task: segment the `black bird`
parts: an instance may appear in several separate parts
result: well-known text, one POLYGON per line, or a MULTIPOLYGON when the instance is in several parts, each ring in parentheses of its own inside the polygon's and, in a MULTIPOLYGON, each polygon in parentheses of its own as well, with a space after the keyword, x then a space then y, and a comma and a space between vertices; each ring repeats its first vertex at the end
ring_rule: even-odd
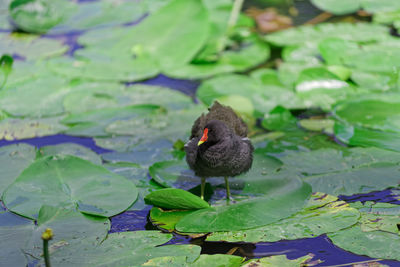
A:
POLYGON ((236 176, 249 170, 252 164, 252 154, 254 149, 247 135, 248 130, 246 125, 241 118, 239 118, 231 108, 215 102, 206 115, 202 114, 193 124, 190 140, 185 144, 186 160, 190 168, 194 170, 195 174, 201 178, 201 198, 204 199, 205 178, 209 177, 224 177, 227 191, 227 199, 229 202, 230 194, 228 177, 236 176))

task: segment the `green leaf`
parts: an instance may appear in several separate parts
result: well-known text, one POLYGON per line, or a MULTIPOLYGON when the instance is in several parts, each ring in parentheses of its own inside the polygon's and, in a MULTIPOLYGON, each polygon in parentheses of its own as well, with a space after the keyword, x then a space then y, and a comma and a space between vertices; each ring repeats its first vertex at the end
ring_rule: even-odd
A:
POLYGON ((132 41, 131 45, 135 55, 140 58, 143 54, 150 55, 160 66, 162 70, 166 70, 184 65, 190 61, 204 44, 207 38, 208 32, 208 14, 201 1, 193 0, 181 1, 177 0, 173 0, 149 16, 137 26, 132 28, 131 35, 135 37, 132 41))
POLYGON ((333 133, 333 127, 335 122, 333 120, 329 119, 301 119, 303 120, 299 120, 299 124, 301 127, 310 131, 323 131, 329 133, 333 133))
POLYGON ((51 117, 53 118, 33 119, 20 119, 6 118, 0 121, 0 139, 13 140, 23 139, 37 137, 45 136, 54 134, 59 133, 67 129, 65 125, 60 124, 61 117, 51 117))
POLYGON ((133 105, 131 106, 110 108, 106 108, 98 110, 94 110, 86 112, 73 114, 67 117, 63 121, 63 123, 71 126, 66 132, 67 134, 85 136, 108 136, 106 129, 108 125, 116 121, 121 122, 125 120, 136 118, 138 120, 143 119, 143 115, 148 114, 155 113, 160 111, 160 107, 155 105, 133 105))
POLYGON ((371 146, 400 152, 400 134, 398 133, 387 132, 368 129, 363 127, 351 126, 335 122, 334 131, 336 138, 342 142, 354 146, 358 146, 369 147, 371 146))
POLYGON ((39 38, 35 35, 26 34, 22 33, 14 33, 0 32, 0 54, 18 55, 25 58, 25 59, 32 60, 42 59, 62 55, 68 50, 68 46, 64 45, 58 40, 47 38, 39 38))
POLYGON ((54 75, 52 76, 45 76, 29 82, 13 87, 8 87, 0 92, 0 105, 3 110, 15 116, 32 117, 41 117, 58 115, 62 114, 64 110, 62 106, 63 97, 71 90, 67 86, 67 81, 63 78, 54 75))
POLYGON ((350 1, 344 0, 311 0, 312 3, 320 9, 327 11, 336 15, 342 15, 346 14, 353 13, 359 9, 361 8, 361 4, 363 0, 355 0, 348 2, 350 1))
POLYGON ((145 202, 154 206, 169 209, 182 209, 186 210, 199 209, 209 208, 211 206, 207 202, 187 191, 180 189, 170 188, 166 188, 155 191, 151 193, 145 197, 145 202))
POLYGON ((252 67, 256 66, 269 59, 270 52, 269 47, 259 41, 248 40, 244 42, 243 47, 241 47, 237 50, 224 50, 216 62, 206 62, 198 63, 194 62, 180 67, 167 69, 163 72, 170 77, 185 79, 202 79, 222 74, 234 72, 242 72, 247 70, 252 67))
POLYGON ((150 212, 150 216, 151 222, 159 228, 171 232, 175 230, 175 226, 177 222, 187 215, 194 212, 196 210, 164 210, 160 208, 156 207, 153 207, 150 212))
POLYGON ((36 33, 43 33, 63 21, 73 12, 76 7, 76 4, 65 0, 13 0, 10 5, 10 13, 13 20, 19 28, 24 30, 24 31, 36 33))
POLYGON ((80 145, 72 143, 62 143, 64 144, 52 145, 44 146, 40 148, 39 153, 40 155, 45 157, 48 156, 53 155, 51 156, 60 155, 69 155, 74 156, 90 161, 95 164, 100 165, 101 165, 102 161, 100 156, 99 156, 94 152, 90 149, 80 145))
POLYGON ((14 59, 9 55, 5 54, 6 55, 2 55, 0 59, 0 68, 7 77, 8 75, 11 71, 14 59))
POLYGON ((309 25, 292 28, 274 33, 266 35, 265 39, 275 45, 281 46, 294 45, 302 45, 306 42, 312 42, 316 43, 326 38, 336 37, 351 41, 360 42, 364 42, 379 41, 389 39, 390 37, 389 29, 386 27, 369 23, 323 23, 313 26, 309 25))
POLYGON ((0 261, 3 266, 25 266, 28 264, 26 256, 22 251, 27 241, 27 239, 35 227, 33 221, 23 218, 12 213, 8 211, 0 210, 0 238, 3 240, 9 240, 6 242, 0 242, 0 261))
POLYGON ((303 175, 303 179, 313 187, 313 191, 324 192, 334 195, 344 194, 345 195, 351 195, 357 193, 364 193, 387 188, 398 184, 398 167, 399 157, 398 153, 375 148, 355 148, 341 151, 331 149, 321 149, 309 152, 292 153, 280 159, 284 164, 285 169, 294 170, 299 174, 303 175), (378 181, 375 177, 381 177, 378 181))
POLYGON ((99 246, 95 246, 87 241, 81 243, 73 246, 65 246, 52 253, 51 258, 52 264, 63 267, 64 266, 128 266, 133 264, 140 265, 153 258, 169 256, 184 256, 189 264, 199 257, 201 247, 193 245, 176 245, 158 246, 167 242, 172 238, 172 234, 164 234, 157 231, 133 231, 131 232, 126 232, 109 234, 106 240, 99 246))
POLYGON ((239 256, 223 254, 216 254, 210 255, 206 254, 202 254, 195 262, 189 264, 185 257, 179 256, 170 256, 155 258, 152 259, 143 264, 142 266, 153 266, 162 267, 171 266, 175 267, 182 266, 182 267, 190 265, 190 266, 199 267, 205 266, 203 267, 212 266, 218 263, 218 266, 222 266, 237 267, 241 266, 243 258, 239 256))
POLYGON ((21 172, 33 162, 36 156, 36 151, 34 147, 27 144, 22 143, 20 144, 16 144, 0 147, 0 166, 4 166, 4 167, 0 181, 0 197, 5 189, 19 176, 21 172))
POLYGON ((350 125, 359 126, 375 130, 394 132, 400 132, 400 98, 398 94, 393 94, 377 95, 372 94, 362 97, 358 97, 344 101, 335 106, 334 113, 335 117, 341 121, 350 125))
POLYGON ((33 230, 30 238, 24 248, 31 256, 39 258, 43 253, 41 236, 46 228, 51 228, 54 234, 54 236, 50 244, 50 248, 51 253, 63 246, 73 246, 85 241, 90 240, 93 244, 98 245, 105 239, 110 228, 110 223, 109 219, 95 216, 89 216, 73 210, 67 210, 63 208, 50 206, 42 206, 39 212, 37 223, 37 227, 33 230))
POLYGON ((113 174, 103 167, 95 165, 90 162, 71 156, 50 156, 37 160, 21 173, 14 183, 9 186, 3 194, 3 202, 9 210, 29 218, 37 218, 41 205, 57 205, 67 208, 75 208, 84 213, 107 217, 112 216, 121 212, 128 208, 137 198, 137 190, 134 184, 123 177, 113 174))
POLYGON ((249 242, 253 243, 264 242, 275 242, 281 240, 292 240, 302 238, 312 238, 327 233, 332 233, 348 227, 357 223, 359 217, 359 213, 356 209, 352 208, 346 203, 337 199, 338 198, 322 193, 314 193, 302 210, 292 216, 271 224, 266 225, 262 227, 247 230, 228 232, 216 232, 207 236, 207 241, 243 242, 249 242))
POLYGON ((390 259, 400 260, 400 249, 398 245, 400 239, 399 230, 397 226, 399 217, 399 206, 386 203, 378 203, 375 205, 367 201, 364 206, 359 203, 352 204, 361 210, 361 217, 360 222, 352 227, 328 234, 328 236, 335 245, 341 248, 356 254, 365 255, 375 258, 390 259), (386 213, 391 207, 394 213, 386 213))
POLYGON ((293 179, 293 183, 289 185, 290 189, 286 189, 285 193, 278 195, 273 195, 270 197, 261 197, 247 201, 242 201, 238 203, 230 205, 213 207, 199 210, 186 216, 176 224, 176 230, 180 232, 201 233, 207 232, 239 230, 252 228, 268 224, 290 216, 302 208, 305 200, 309 197, 311 190, 310 186, 297 180, 293 179))
POLYGON ((265 114, 261 125, 269 130, 281 130, 293 125, 296 121, 295 117, 290 113, 290 111, 280 106, 278 106, 272 110, 268 113, 265 114))
POLYGON ((311 254, 295 259, 292 260, 288 259, 286 255, 278 255, 260 258, 261 259, 254 259, 247 261, 245 265, 242 265, 242 267, 266 267, 283 266, 287 267, 308 266, 312 266, 316 264, 323 262, 319 260, 317 260, 315 264, 313 260, 313 262, 310 261, 313 257, 313 255, 311 254))

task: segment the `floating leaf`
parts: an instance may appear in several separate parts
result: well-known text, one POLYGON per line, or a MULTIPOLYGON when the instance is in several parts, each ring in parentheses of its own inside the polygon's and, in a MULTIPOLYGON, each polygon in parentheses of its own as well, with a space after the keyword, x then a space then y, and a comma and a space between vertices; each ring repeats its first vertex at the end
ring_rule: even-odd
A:
POLYGON ((37 160, 21 173, 14 183, 9 186, 3 194, 3 201, 7 208, 14 212, 30 218, 37 218, 41 205, 57 205, 67 208, 75 208, 84 213, 107 217, 120 213, 129 207, 137 199, 137 190, 134 184, 125 178, 110 172, 103 167, 95 165, 93 163, 71 156, 50 156, 37 160))
POLYGON ((177 222, 187 215, 194 212, 196 210, 161 210, 163 209, 157 207, 153 207, 150 212, 150 216, 151 222, 159 228, 166 230, 171 232, 175 230, 175 226, 177 222))
POLYGON ((287 217, 295 213, 303 207, 305 200, 309 197, 311 190, 310 186, 297 180, 293 179, 291 185, 285 184, 281 187, 290 187, 281 194, 263 197, 230 205, 213 207, 199 210, 186 216, 176 224, 176 230, 182 232, 199 233, 221 231, 227 231, 247 229, 265 225, 287 217))
POLYGON ((52 77, 45 76, 30 82, 14 87, 8 87, 0 92, 0 105, 3 110, 15 116, 32 117, 39 117, 59 115, 63 113, 64 110, 62 106, 63 97, 71 90, 67 87, 67 83, 65 79, 53 75, 52 77))
POLYGON ((326 38, 336 37, 351 41, 362 42, 379 41, 389 39, 390 37, 389 29, 383 26, 367 23, 322 23, 314 26, 308 25, 289 29, 270 34, 265 37, 266 40, 278 46, 295 45, 301 45, 305 42, 318 42, 326 38))
POLYGON ((85 241, 90 241, 94 245, 98 245, 105 239, 110 228, 110 223, 109 219, 95 216, 89 216, 73 210, 67 210, 63 208, 48 206, 42 206, 39 212, 37 223, 38 224, 32 232, 30 239, 24 247, 24 250, 31 256, 39 258, 43 253, 41 236, 45 229, 50 228, 53 230, 54 236, 50 244, 50 251, 52 252, 63 246, 73 246, 85 241))
POLYGON ((0 181, 0 197, 2 194, 4 189, 8 187, 20 174, 21 172, 33 162, 36 156, 36 151, 34 147, 27 144, 22 143, 20 144, 16 144, 0 147, 0 166, 4 166, 4 167, 0 181))
POLYGON ((159 207, 169 209, 180 209, 185 210, 200 209, 209 208, 210 206, 207 202, 187 191, 181 189, 169 188, 164 188, 166 189, 161 189, 153 192, 146 196, 145 199, 146 203, 159 207))
POLYGON ((150 55, 160 66, 162 70, 165 70, 181 66, 190 61, 203 45, 207 38, 208 26, 208 13, 200 1, 194 0, 181 1, 177 0, 173 0, 149 16, 137 26, 132 29, 131 36, 135 37, 132 41, 132 45, 135 55, 140 58, 144 54, 150 55))
POLYGON ((57 266, 125 266, 133 264, 140 265, 153 258, 169 256, 184 256, 189 264, 199 257, 201 247, 193 245, 176 245, 158 246, 167 242, 172 238, 172 234, 164 234, 157 231, 132 231, 134 232, 113 233, 108 235, 107 239, 98 246, 94 246, 86 241, 76 245, 63 247, 51 254, 51 262, 57 266))
POLYGON ((63 0, 13 0, 10 5, 10 13, 13 20, 17 25, 21 29, 28 32, 39 33, 43 33, 63 21, 73 12, 77 5, 69 1, 63 0))
POLYGON ((373 258, 392 259, 400 260, 400 249, 398 244, 400 240, 399 231, 397 224, 400 218, 397 205, 385 204, 378 203, 375 207, 369 203, 364 207, 358 203, 354 206, 361 209, 361 218, 359 223, 349 228, 341 230, 337 232, 328 234, 328 236, 335 245, 341 248, 357 254, 366 255, 373 258), (394 207, 397 213, 393 214, 386 214, 386 212, 390 206, 394 207))
POLYGON ((342 15, 355 12, 356 11, 361 8, 361 4, 362 0, 347 1, 345 0, 312 0, 311 2, 320 9, 327 11, 336 15, 342 15))
POLYGON ((0 139, 13 140, 22 139, 45 136, 54 134, 59 133, 67 129, 65 125, 60 124, 61 117, 52 117, 54 118, 32 119, 20 119, 6 118, 0 121, 0 139))
POLYGON ((350 207, 347 203, 340 201, 335 197, 322 193, 314 193, 306 205, 302 210, 290 217, 271 224, 266 225, 262 227, 242 231, 226 232, 217 232, 207 236, 207 241, 245 242, 250 242, 254 243, 261 242, 275 242, 281 240, 292 240, 302 238, 309 238, 318 236, 322 234, 335 232, 348 227, 357 223, 359 216, 359 212, 355 209, 350 207))
POLYGON ((64 144, 52 145, 44 146, 40 148, 39 152, 41 156, 60 155, 69 155, 74 156, 90 161, 95 164, 100 165, 101 165, 102 161, 101 162, 101 157, 99 156, 94 152, 90 149, 80 145, 72 143, 62 143, 64 144))
POLYGON ((44 38, 38 38, 38 36, 21 33, 14 33, 0 32, 0 54, 4 54, 17 55, 21 56, 27 59, 42 59, 60 55, 67 51, 68 47, 64 45, 59 41, 54 39, 44 38))
POLYGON ((310 262, 313 257, 312 253, 311 255, 307 255, 293 260, 288 259, 286 255, 278 255, 260 258, 261 259, 252 259, 244 263, 246 264, 241 266, 245 267, 266 267, 283 266, 287 267, 308 266, 312 266, 316 264, 323 262, 319 260, 318 260, 313 264, 310 262))

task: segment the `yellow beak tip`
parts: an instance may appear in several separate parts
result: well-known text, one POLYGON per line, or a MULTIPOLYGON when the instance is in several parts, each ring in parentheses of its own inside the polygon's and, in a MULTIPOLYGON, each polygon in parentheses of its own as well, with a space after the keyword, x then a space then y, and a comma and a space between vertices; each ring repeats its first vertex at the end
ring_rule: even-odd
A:
POLYGON ((205 142, 206 141, 199 141, 197 145, 199 146, 205 142))

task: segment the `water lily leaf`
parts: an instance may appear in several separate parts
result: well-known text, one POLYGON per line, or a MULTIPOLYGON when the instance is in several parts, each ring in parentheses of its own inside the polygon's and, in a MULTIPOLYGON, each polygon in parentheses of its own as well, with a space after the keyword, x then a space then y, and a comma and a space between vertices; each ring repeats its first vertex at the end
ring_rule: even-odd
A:
POLYGON ((337 102, 338 100, 343 99, 349 94, 354 93, 354 89, 347 83, 329 71, 324 68, 319 67, 317 68, 309 68, 302 71, 299 75, 295 88, 298 94, 297 95, 302 99, 304 99, 304 103, 308 106, 314 106, 321 107, 324 109, 329 109, 331 105, 337 102))
POLYGON ((349 145, 358 146, 368 147, 372 146, 381 148, 400 152, 400 134, 398 133, 388 132, 368 129, 366 128, 348 125, 336 122, 335 121, 334 131, 336 138, 342 142, 349 145))
POLYGON ((351 207, 346 203, 337 199, 336 197, 321 193, 314 193, 302 210, 292 216, 271 224, 266 225, 262 227, 242 231, 224 232, 216 232, 207 236, 207 241, 245 242, 250 242, 254 243, 261 242, 275 242, 281 240, 292 240, 302 238, 309 238, 318 236, 322 234, 335 232, 348 227, 357 223, 359 217, 359 213, 356 209, 351 207))
POLYGON ((135 21, 145 14, 148 8, 146 8, 145 1, 140 3, 134 3, 129 1, 105 0, 101 1, 91 2, 81 2, 74 8, 74 12, 70 12, 68 17, 63 14, 65 18, 62 22, 49 29, 48 33, 53 34, 58 34, 73 31, 91 29, 101 27, 108 27, 131 22, 135 21))
POLYGON ((6 55, 2 55, 0 59, 0 69, 2 74, 2 78, 0 80, 0 89, 2 89, 6 83, 8 76, 12 69, 13 62, 13 58, 9 55, 5 54, 6 55))
POLYGON ((66 117, 63 121, 64 124, 72 126, 65 133, 73 135, 94 136, 106 136, 110 135, 104 130, 108 125, 115 121, 120 121, 130 119, 137 117, 138 121, 143 115, 152 113, 160 110, 160 106, 150 105, 135 105, 131 106, 123 107, 108 108, 97 110, 90 111, 82 113, 73 114, 66 117))
POLYGON ((358 86, 364 88, 374 90, 386 91, 391 89, 395 89, 397 85, 397 77, 396 73, 379 73, 366 71, 356 70, 352 70, 351 76, 351 80, 355 82, 358 86))
POLYGON ((262 197, 246 201, 242 201, 235 204, 224 206, 218 206, 199 210, 184 217, 176 224, 176 230, 180 232, 201 233, 208 232, 225 231, 240 230, 252 228, 268 224, 290 216, 298 211, 304 206, 304 202, 309 196, 311 192, 310 186, 297 180, 293 179, 289 186, 287 182, 281 187, 289 187, 280 194, 262 197))
POLYGON ((325 192, 329 194, 337 195, 341 194, 348 195, 368 192, 376 190, 381 190, 398 184, 398 164, 399 158, 398 153, 376 148, 354 148, 348 150, 340 151, 332 149, 321 149, 309 152, 293 153, 279 159, 285 164, 285 168, 292 170, 297 170, 297 173, 302 174, 306 182, 312 185, 314 191, 325 192), (378 181, 376 177, 382 177, 378 181), (307 157, 307 161, 303 160, 307 157))
POLYGON ((136 81, 150 78, 158 74, 158 67, 153 60, 145 56, 133 59, 129 57, 125 51, 121 51, 118 57, 114 54, 113 55, 114 50, 108 51, 109 55, 96 54, 90 58, 84 57, 85 53, 78 58, 65 57, 53 59, 48 61, 49 68, 61 75, 72 78, 82 78, 90 80, 114 82, 123 81, 125 82, 136 81))
POLYGON ((260 258, 261 259, 252 259, 244 263, 246 264, 241 266, 245 267, 264 267, 283 266, 287 267, 308 266, 312 266, 316 264, 323 262, 319 260, 313 261, 311 261, 314 255, 311 254, 295 259, 292 260, 288 259, 286 255, 278 255, 260 258))
POLYGON ((169 209, 181 209, 185 210, 200 209, 208 208, 211 206, 207 202, 187 191, 180 189, 170 188, 166 188, 155 191, 151 193, 145 197, 145 202, 154 206, 169 209))
POLYGON ((64 144, 52 145, 44 146, 40 148, 39 153, 42 156, 66 155, 70 155, 74 156, 90 161, 95 164, 100 165, 102 162, 101 157, 99 156, 94 152, 90 149, 80 145, 72 143, 62 143, 64 144))
POLYGON ((356 0, 349 2, 345 0, 312 0, 311 2, 320 9, 327 11, 336 15, 342 15, 352 13, 356 11, 361 8, 361 4, 362 0, 356 0))
POLYGON ((280 106, 278 106, 272 110, 268 113, 265 114, 261 125, 269 130, 281 130, 286 128, 291 125, 292 125, 296 122, 296 118, 290 113, 290 111, 280 106))
MULTIPOLYGON (((230 74, 216 77, 203 82, 197 91, 197 96, 201 101, 207 105, 211 105, 215 99, 230 95, 238 95, 249 99, 253 104, 255 111, 254 117, 262 116, 265 113, 271 111, 276 105, 281 105, 287 108, 290 108, 297 105, 298 102, 293 91, 287 89, 283 87, 278 87, 273 85, 269 86, 264 86, 256 80, 243 75, 238 75, 230 74), (246 91, 242 89, 246 87, 246 91)), ((232 108, 235 109, 234 105, 232 108)))
POLYGON ((164 234, 157 231, 132 231, 134 232, 110 233, 105 241, 99 246, 95 246, 86 241, 74 246, 66 246, 55 251, 51 256, 52 263, 58 266, 128 266, 134 263, 140 265, 153 258, 168 256, 184 256, 189 264, 199 257, 201 247, 193 245, 172 245, 155 247, 168 241, 172 238, 172 234, 164 234))
POLYGON ((8 211, 4 211, 1 207, 0 214, 0 238, 3 240, 9 240, 6 242, 0 242, 0 261, 2 266, 26 266, 28 262, 25 255, 21 249, 24 247, 28 237, 31 233, 35 227, 33 221, 23 218, 12 213, 8 211))
POLYGON ((0 140, 4 139, 8 140, 23 139, 44 136, 59 133, 69 128, 59 122, 63 117, 52 117, 54 118, 32 119, 20 119, 6 118, 0 121, 0 140))
POLYGON ((250 40, 245 42, 239 50, 229 50, 223 51, 221 55, 217 61, 213 62, 192 63, 190 64, 175 68, 171 68, 164 71, 165 74, 171 77, 187 79, 202 79, 221 74, 236 72, 243 72, 250 68, 261 64, 269 58, 270 52, 268 45, 264 44, 259 41, 252 41, 250 40))
POLYGON ((32 231, 31 236, 25 246, 24 249, 29 255, 38 258, 43 254, 41 236, 47 227, 53 229, 54 236, 50 244, 50 251, 51 253, 63 246, 69 245, 71 246, 79 244, 80 242, 90 240, 94 245, 98 245, 105 239, 110 228, 110 221, 106 218, 85 215, 79 212, 58 207, 46 206, 42 206, 39 212, 37 223, 37 227, 32 231))
POLYGON ((16 144, 0 147, 0 166, 8 166, 3 170, 0 182, 0 195, 2 195, 4 189, 9 185, 19 176, 21 172, 33 162, 36 156, 36 151, 34 147, 27 144, 22 143, 20 144, 16 144))
POLYGON ((303 128, 312 131, 323 131, 329 133, 333 133, 333 128, 335 123, 334 120, 328 119, 301 119, 303 120, 299 120, 299 125, 303 128))
POLYGON ((131 44, 135 55, 140 58, 142 54, 148 54, 159 64, 162 70, 166 70, 184 65, 190 61, 204 44, 208 35, 208 13, 200 1, 194 0, 183 1, 173 0, 149 16, 137 26, 133 28, 131 34, 136 37, 131 44), (172 17, 171 18, 171 14, 176 14, 172 17))
POLYGON ((390 38, 389 29, 383 26, 369 23, 323 23, 312 26, 309 25, 293 28, 266 35, 265 39, 275 45, 281 46, 294 45, 301 45, 305 42, 318 42, 326 38, 336 37, 351 41, 360 42, 367 42, 385 40, 390 38))
MULTIPOLYGON (((238 267, 242 264, 243 258, 239 256, 223 254, 216 254, 210 255, 206 254, 202 254, 196 261, 190 264, 190 266, 194 266, 198 267, 209 266, 217 264, 221 266, 238 267)), ((167 256, 165 257, 154 258, 141 265, 144 266, 155 266, 162 267, 171 266, 176 267, 180 266, 183 267, 189 265, 185 257, 179 256, 167 256)))
POLYGON ((138 139, 138 143, 149 142, 152 140, 160 140, 165 139, 174 142, 178 139, 187 140, 190 135, 190 129, 193 123, 201 114, 206 108, 202 105, 196 105, 190 109, 174 110, 149 114, 145 117, 137 116, 130 119, 114 121, 106 127, 106 132, 119 135, 133 135, 138 139))
POLYGON ((66 80, 62 78, 53 75, 52 77, 46 76, 24 84, 19 85, 15 87, 8 87, 0 92, 0 105, 3 110, 15 116, 32 117, 37 117, 52 116, 62 114, 64 110, 62 106, 62 102, 63 98, 69 91, 66 80))
POLYGON ((367 128, 375 130, 394 132, 400 132, 400 118, 399 114, 400 110, 400 97, 396 94, 377 95, 371 94, 365 96, 347 100, 342 102, 335 106, 334 115, 341 121, 348 124, 367 128))
POLYGON ((44 38, 38 38, 38 36, 21 33, 14 33, 0 32, 0 54, 18 55, 26 59, 31 60, 42 59, 60 55, 64 54, 68 49, 67 45, 63 45, 60 41, 54 39, 44 38))
POLYGON ((37 160, 21 173, 14 183, 9 186, 3 194, 3 199, 4 203, 8 209, 14 212, 30 218, 36 218, 42 205, 57 205, 67 208, 75 208, 84 213, 107 217, 120 213, 129 207, 137 199, 137 190, 134 184, 125 178, 110 172, 105 168, 79 158, 71 156, 50 156, 37 160))
POLYGON ((13 20, 16 25, 21 29, 28 32, 39 33, 43 33, 59 23, 66 20, 66 19, 76 8, 76 4, 69 1, 63 0, 28 0, 30 1, 22 0, 13 0, 10 5, 10 13, 13 20))
POLYGON ((386 203, 382 206, 379 204, 375 205, 369 202, 364 206, 359 203, 355 203, 355 207, 359 208, 361 212, 361 218, 359 223, 349 228, 328 234, 328 236, 336 246, 354 253, 376 258, 391 259, 400 260, 399 254, 400 250, 396 244, 398 244, 400 239, 399 232, 397 225, 400 218, 399 213, 398 205, 395 205, 386 203), (392 211, 398 211, 395 213, 386 213, 391 206, 393 207, 392 211))
POLYGON ((196 210, 164 210, 160 208, 156 207, 153 207, 150 212, 150 216, 151 222, 159 228, 171 232, 175 230, 175 226, 177 222, 187 215, 194 212, 196 210))
POLYGON ((102 165, 114 173, 125 177, 134 183, 138 190, 138 197, 134 204, 128 210, 142 210, 147 206, 144 201, 144 197, 154 190, 158 190, 164 188, 147 178, 147 174, 148 170, 146 168, 134 163, 126 162, 117 162, 113 163, 106 163, 102 165))

